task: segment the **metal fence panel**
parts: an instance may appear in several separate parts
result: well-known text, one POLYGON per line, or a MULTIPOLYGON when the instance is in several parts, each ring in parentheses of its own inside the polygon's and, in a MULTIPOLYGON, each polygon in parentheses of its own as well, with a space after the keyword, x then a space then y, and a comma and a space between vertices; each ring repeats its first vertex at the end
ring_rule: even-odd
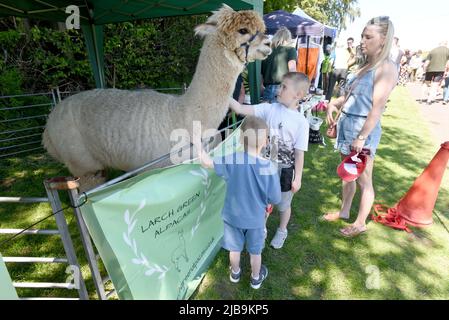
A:
POLYGON ((42 151, 41 141, 41 137, 45 124, 48 115, 57 102, 55 90, 50 92, 16 95, 0 96, 0 159, 7 158, 21 154, 42 151))

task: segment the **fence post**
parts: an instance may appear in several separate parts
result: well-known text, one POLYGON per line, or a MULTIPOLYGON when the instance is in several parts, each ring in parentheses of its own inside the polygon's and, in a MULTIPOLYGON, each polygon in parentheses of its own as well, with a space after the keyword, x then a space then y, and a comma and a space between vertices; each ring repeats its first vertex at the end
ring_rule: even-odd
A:
POLYGON ((75 189, 69 189, 69 194, 70 200, 72 204, 75 208, 74 209, 76 219, 81 236, 85 252, 86 252, 89 264, 94 282, 98 295, 101 300, 106 300, 107 298, 104 287, 104 283, 99 270, 96 257, 90 236, 80 210, 77 206, 78 200, 79 198, 78 191, 75 187, 75 189))
POLYGON ((99 299, 103 300, 107 299, 103 284, 103 281, 99 270, 95 252, 85 223, 77 203, 79 198, 77 189, 79 185, 78 181, 69 177, 60 177, 51 179, 52 188, 59 190, 67 190, 69 195, 70 201, 74 209, 76 221, 81 237, 84 250, 86 254, 93 280, 99 299))
POLYGON ((57 103, 56 99, 55 90, 53 89, 51 90, 52 100, 52 105, 51 110, 53 110, 57 103))
POLYGON ((48 180, 44 180, 44 184, 53 212, 59 212, 55 216, 56 221, 58 229, 59 230, 69 265, 78 267, 80 272, 78 277, 74 279, 80 283, 74 283, 77 288, 79 293, 80 299, 84 300, 88 300, 89 298, 85 284, 84 280, 81 273, 81 269, 76 256, 73 244, 68 228, 62 208, 60 199, 58 193, 57 189, 54 188, 51 182, 53 179, 48 180))
POLYGON ((62 101, 60 92, 59 87, 58 85, 56 88, 56 92, 58 99, 58 103, 60 103, 62 101))

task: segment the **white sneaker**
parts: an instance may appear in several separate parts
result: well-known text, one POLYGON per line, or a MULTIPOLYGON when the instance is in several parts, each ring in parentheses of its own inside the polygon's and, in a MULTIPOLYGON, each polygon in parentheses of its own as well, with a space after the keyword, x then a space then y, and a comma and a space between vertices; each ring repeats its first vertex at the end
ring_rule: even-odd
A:
POLYGON ((287 231, 282 231, 278 228, 275 235, 272 240, 270 244, 273 248, 278 249, 282 248, 285 241, 287 237, 288 233, 287 231))

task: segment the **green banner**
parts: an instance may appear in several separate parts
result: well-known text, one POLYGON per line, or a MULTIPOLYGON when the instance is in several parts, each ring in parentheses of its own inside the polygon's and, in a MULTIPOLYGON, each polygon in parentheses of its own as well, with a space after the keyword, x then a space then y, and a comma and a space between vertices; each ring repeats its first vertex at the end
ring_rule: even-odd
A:
MULTIPOLYGON (((206 170, 197 164, 183 164, 173 167, 147 172, 97 192, 89 196, 86 204, 80 208, 90 233, 103 261, 120 299, 187 299, 195 291, 212 260, 220 249, 223 232, 221 213, 225 195, 225 182, 215 175, 213 170, 206 170)), ((238 148, 238 130, 214 150, 215 155, 226 154, 238 148)))
POLYGON ((0 300, 17 300, 18 298, 15 288, 13 287, 11 279, 9 274, 7 270, 1 254, 0 255, 0 300))

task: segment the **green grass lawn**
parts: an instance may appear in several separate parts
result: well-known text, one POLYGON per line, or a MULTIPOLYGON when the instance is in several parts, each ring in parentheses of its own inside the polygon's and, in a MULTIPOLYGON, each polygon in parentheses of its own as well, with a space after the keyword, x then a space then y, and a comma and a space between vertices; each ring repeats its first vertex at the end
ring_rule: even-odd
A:
MULTIPOLYGON (((244 273, 241 283, 234 285, 228 281, 228 254, 222 249, 193 299, 449 299, 449 294, 449 205, 449 174, 445 176, 435 209, 434 223, 431 227, 415 231, 413 235, 369 222, 367 233, 353 239, 347 239, 339 235, 338 230, 345 226, 344 222, 325 223, 319 219, 326 211, 340 209, 341 183, 335 171, 340 159, 338 153, 333 153, 332 141, 326 140, 327 147, 311 145, 306 157, 302 188, 293 200, 293 213, 289 228, 289 237, 281 251, 267 247, 263 253, 263 260, 269 269, 269 276, 261 289, 256 291, 249 287, 249 259, 246 254, 242 262, 244 273), (366 283, 372 275, 372 265, 380 270, 380 288, 376 290, 367 290, 366 283), (440 217, 445 226, 437 219, 436 214, 440 217)), ((430 132, 419 114, 419 106, 411 99, 406 88, 397 88, 393 94, 383 117, 383 136, 376 158, 374 177, 377 203, 394 206, 410 187, 416 178, 420 174, 440 147, 431 140, 430 132)), ((268 224, 269 235, 267 241, 271 240, 279 222, 276 212, 270 218, 268 224)), ((351 213, 351 222, 356 218, 359 199, 357 193, 351 213)))
MULTIPOLYGON (((301 191, 294 197, 292 218, 289 227, 289 236, 283 249, 277 250, 267 247, 263 253, 263 262, 269 267, 269 276, 260 290, 252 290, 249 285, 249 258, 245 253, 242 260, 243 276, 240 284, 231 284, 228 279, 228 256, 224 249, 220 251, 192 299, 449 299, 449 174, 444 177, 434 213, 434 225, 425 229, 416 229, 413 235, 372 223, 368 225, 368 232, 356 238, 347 239, 340 236, 338 230, 344 226, 344 222, 325 223, 319 219, 326 211, 338 209, 340 205, 341 184, 335 170, 339 162, 339 154, 333 152, 332 142, 326 139, 327 147, 312 145, 307 153, 301 191), (368 289, 366 284, 374 277, 374 267, 380 271, 380 288, 368 289)), ((432 139, 426 124, 419 114, 419 107, 409 95, 406 88, 397 88, 393 94, 383 117, 383 136, 376 158, 374 177, 377 203, 394 206, 407 191, 440 147, 432 139)), ((44 196, 43 178, 69 174, 62 166, 42 155, 0 161, 0 196, 44 196)), ((65 255, 57 236, 21 236, 0 250, 3 256, 38 256, 57 257, 65 255)), ((65 265, 45 264, 6 264, 14 281, 66 282, 65 265)), ((0 228, 24 228, 50 213, 49 205, 8 205, 2 204, 0 208, 0 228)), ((20 296, 76 296, 76 291, 17 289, 20 296)), ((75 218, 68 217, 78 255, 82 258, 82 245, 76 230, 75 218)), ((96 296, 86 260, 81 259, 87 286, 92 298, 96 296)), ((279 220, 276 211, 268 221, 268 242, 277 228, 279 220)), ((351 213, 351 221, 356 217, 359 197, 357 193, 351 213)), ((38 228, 55 228, 54 219, 50 219, 41 224, 38 228)), ((0 235, 0 242, 7 237, 0 235)))

